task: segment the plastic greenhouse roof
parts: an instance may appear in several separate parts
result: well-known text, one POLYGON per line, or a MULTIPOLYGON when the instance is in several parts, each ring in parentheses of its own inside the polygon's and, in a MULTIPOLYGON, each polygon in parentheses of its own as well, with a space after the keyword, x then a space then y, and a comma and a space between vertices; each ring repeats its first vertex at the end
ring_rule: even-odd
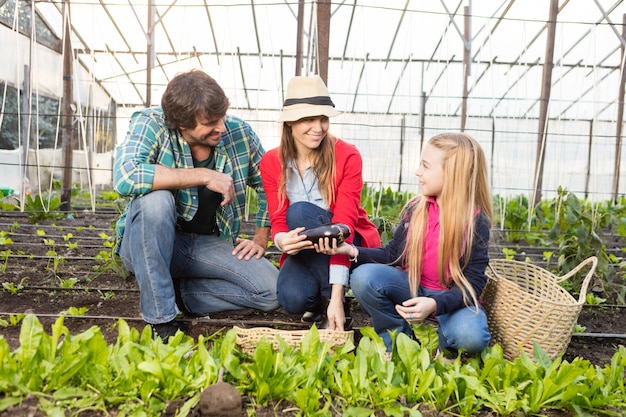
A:
MULTIPOLYGON (((538 116, 547 41, 550 0, 429 0, 334 0, 331 4, 328 86, 338 109, 349 112, 380 114, 419 114, 424 104, 427 114, 461 116, 465 66, 462 61, 467 45, 471 59, 468 81, 467 110, 469 116, 508 118, 534 118, 538 116), (463 17, 467 6, 472 18, 463 17)), ((295 74, 298 0, 263 0, 173 1, 71 0, 72 46, 81 65, 87 68, 119 105, 144 105, 147 97, 148 3, 154 2, 154 62, 151 74, 151 102, 157 104, 166 83, 178 72, 197 66, 217 79, 227 92, 234 107, 254 109, 277 109, 281 107, 286 83, 295 74)), ((621 0, 560 0, 557 19, 549 117, 560 119, 616 119, 622 62, 623 24, 626 8, 621 0)), ((314 72, 317 46, 316 2, 303 1, 303 74, 314 72)), ((35 3, 38 14, 60 39, 63 26, 62 1, 40 1, 35 3)))

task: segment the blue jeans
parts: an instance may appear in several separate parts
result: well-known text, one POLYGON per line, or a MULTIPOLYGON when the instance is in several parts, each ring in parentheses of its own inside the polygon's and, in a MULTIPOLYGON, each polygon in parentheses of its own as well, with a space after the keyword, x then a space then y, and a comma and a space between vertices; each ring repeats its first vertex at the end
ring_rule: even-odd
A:
MULTIPOLYGON (((331 287, 329 281, 329 262, 330 256, 318 253, 314 250, 304 250, 295 255, 288 255, 280 269, 278 277, 277 294, 279 304, 286 311, 293 314, 301 314, 307 311, 322 312, 323 307, 323 298, 329 299, 331 294, 331 287)), ((287 224, 290 230, 300 227, 311 228, 330 222, 333 214, 309 202, 297 202, 290 205, 287 211, 286 218, 287 224)))
POLYGON ((215 235, 202 235, 181 232, 176 228, 177 217, 174 197, 170 191, 154 191, 132 200, 127 216, 126 225, 120 249, 120 256, 125 266, 135 275, 140 291, 140 305, 144 321, 153 324, 165 323, 174 319, 180 311, 176 303, 175 284, 179 286, 181 309, 195 315, 205 315, 213 312, 249 308, 268 311, 278 308, 276 289, 278 271, 266 258, 241 260, 232 255, 233 244, 215 235))
MULTIPOLYGON (((392 351, 392 342, 389 331, 402 332, 413 337, 413 332, 409 323, 396 312, 395 306, 411 298, 407 272, 395 267, 387 265, 370 263, 361 265, 354 269, 351 275, 351 287, 360 306, 371 316, 375 330, 383 340, 388 351, 392 351)), ((479 352, 487 346, 491 337, 489 332, 486 314, 483 309, 472 306, 463 308, 451 313, 437 316, 438 324, 439 350, 447 349, 455 352, 462 348, 469 353, 479 352)), ((429 296, 442 291, 431 290, 420 287, 418 291, 418 296, 429 296)))

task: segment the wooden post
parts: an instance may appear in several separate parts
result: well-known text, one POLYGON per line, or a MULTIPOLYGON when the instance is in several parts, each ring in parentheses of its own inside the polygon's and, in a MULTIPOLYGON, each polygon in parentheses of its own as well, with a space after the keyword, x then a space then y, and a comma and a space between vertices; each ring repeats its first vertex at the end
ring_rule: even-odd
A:
MULTIPOLYGON (((622 64, 621 75, 618 93, 618 107, 616 129, 616 143, 614 165, 614 170, 612 186, 612 202, 616 204, 619 190, 619 181, 621 165, 621 151, 622 137, 621 139, 624 108, 625 85, 626 81, 626 65, 625 50, 622 42, 621 47, 621 60, 622 64)), ((623 15, 622 37, 626 37, 626 19, 626 15, 623 15)))
POLYGON ((329 45, 330 22, 331 16, 330 12, 331 10, 331 4, 330 0, 318 0, 317 7, 317 58, 316 63, 317 61, 318 74, 327 85, 328 83, 328 67, 329 45))
POLYGON ((535 186, 534 190, 533 207, 541 201, 542 193, 543 174, 546 144, 548 112, 551 90, 551 81, 554 62, 553 63, 556 27, 556 23, 558 12, 558 0, 551 0, 550 5, 546 45, 545 60, 543 68, 541 96, 540 99, 540 108, 538 124, 538 133, 537 148, 535 170, 535 186))
POLYGON ((73 154, 74 132, 73 119, 74 115, 73 94, 73 55, 71 38, 70 0, 63 0, 63 5, 62 9, 64 21, 63 48, 63 100, 62 131, 63 175, 61 201, 60 211, 70 211, 71 207, 71 197, 73 154))

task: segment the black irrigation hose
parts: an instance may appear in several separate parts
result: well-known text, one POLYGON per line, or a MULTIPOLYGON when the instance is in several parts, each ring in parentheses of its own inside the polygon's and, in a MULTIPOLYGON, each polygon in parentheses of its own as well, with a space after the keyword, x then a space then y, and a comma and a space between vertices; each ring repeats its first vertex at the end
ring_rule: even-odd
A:
POLYGON ((85 287, 70 287, 66 288, 57 286, 30 286, 24 285, 22 289, 19 292, 42 290, 51 291, 64 291, 87 292, 117 292, 124 293, 122 292, 133 293, 139 293, 139 289, 129 288, 107 288, 85 287))

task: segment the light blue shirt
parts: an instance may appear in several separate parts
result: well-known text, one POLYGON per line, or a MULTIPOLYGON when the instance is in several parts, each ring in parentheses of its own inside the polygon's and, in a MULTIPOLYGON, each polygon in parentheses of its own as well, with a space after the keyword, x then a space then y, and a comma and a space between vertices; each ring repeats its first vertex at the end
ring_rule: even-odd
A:
MULTIPOLYGON (((320 192, 317 178, 314 174, 312 167, 307 168, 302 177, 300 175, 297 167, 294 161, 289 161, 288 166, 292 172, 286 185, 287 198, 291 204, 303 201, 314 204, 325 210, 329 209, 320 192)), ((329 284, 340 284, 347 288, 349 281, 349 268, 342 265, 329 265, 329 284)))

